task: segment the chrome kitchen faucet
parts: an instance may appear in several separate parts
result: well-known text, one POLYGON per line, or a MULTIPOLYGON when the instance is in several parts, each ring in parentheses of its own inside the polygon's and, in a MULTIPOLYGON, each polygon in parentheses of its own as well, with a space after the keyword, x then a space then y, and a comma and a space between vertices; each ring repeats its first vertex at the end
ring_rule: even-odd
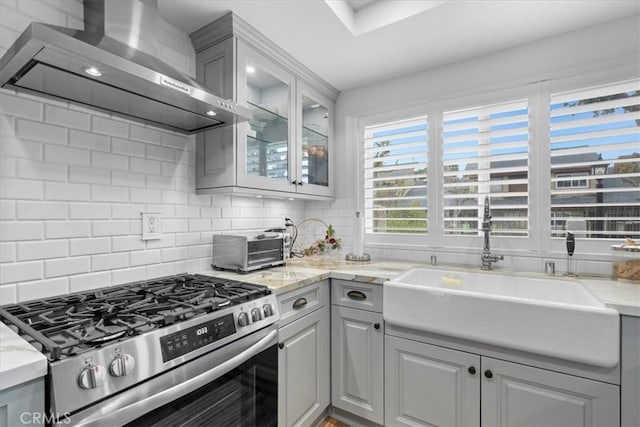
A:
POLYGON ((482 230, 484 234, 483 250, 481 256, 481 270, 492 270, 492 263, 505 259, 502 255, 492 255, 490 247, 490 239, 491 221, 489 197, 486 195, 484 205, 484 212, 482 226, 482 230))

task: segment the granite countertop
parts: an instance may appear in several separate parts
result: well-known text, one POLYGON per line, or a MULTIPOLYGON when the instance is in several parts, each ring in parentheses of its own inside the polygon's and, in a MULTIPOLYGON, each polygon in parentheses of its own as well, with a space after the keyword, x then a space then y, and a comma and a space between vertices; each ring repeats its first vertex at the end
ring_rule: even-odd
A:
MULTIPOLYGON (((284 266, 243 274, 222 271, 208 270, 199 273, 213 276, 244 281, 269 286, 275 294, 287 292, 327 278, 341 279, 376 284, 381 284, 408 269, 415 267, 432 267, 426 263, 413 263, 385 260, 365 262, 353 262, 338 258, 327 256, 319 256, 290 260, 284 266)), ((576 279, 606 305, 617 310, 620 314, 640 317, 640 284, 620 282, 599 277, 581 276, 576 279)), ((458 266, 437 265, 437 269, 469 270, 458 266)), ((517 275, 521 272, 495 270, 501 273, 517 275)), ((532 276, 549 277, 541 273, 525 273, 532 276)), ((562 280, 563 276, 558 275, 556 277, 562 280)))
POLYGON ((9 388, 46 375, 47 373, 47 360, 45 356, 20 337, 7 326, 0 322, 0 392, 9 388))

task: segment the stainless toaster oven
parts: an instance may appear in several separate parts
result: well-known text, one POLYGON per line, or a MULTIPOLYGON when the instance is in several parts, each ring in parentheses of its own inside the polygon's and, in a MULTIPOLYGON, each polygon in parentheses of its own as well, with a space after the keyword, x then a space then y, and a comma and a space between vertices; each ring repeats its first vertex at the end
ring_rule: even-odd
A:
POLYGON ((291 247, 291 238, 289 233, 283 232, 260 232, 232 235, 225 234, 213 235, 213 253, 212 268, 217 269, 228 270, 240 272, 248 272, 264 268, 281 265, 290 257, 291 247))

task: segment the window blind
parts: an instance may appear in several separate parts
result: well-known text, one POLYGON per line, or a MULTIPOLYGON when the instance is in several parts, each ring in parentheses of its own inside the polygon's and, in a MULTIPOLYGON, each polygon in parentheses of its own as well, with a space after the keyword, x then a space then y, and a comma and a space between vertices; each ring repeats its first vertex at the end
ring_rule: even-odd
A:
POLYGON ((399 233, 422 234, 427 233, 427 160, 428 150, 427 117, 419 117, 410 119, 379 124, 365 127, 364 168, 365 233, 397 234, 399 233))
POLYGON ((498 236, 528 236, 529 221, 528 174, 529 151, 528 112, 527 99, 460 110, 443 112, 442 140, 444 235, 478 235, 483 213, 482 206, 486 195, 490 197, 493 226, 492 233, 498 236))
POLYGON ((640 237, 640 80, 574 91, 552 94, 550 104, 551 194, 552 237, 563 237, 567 231, 575 232, 577 237, 600 238, 640 237))

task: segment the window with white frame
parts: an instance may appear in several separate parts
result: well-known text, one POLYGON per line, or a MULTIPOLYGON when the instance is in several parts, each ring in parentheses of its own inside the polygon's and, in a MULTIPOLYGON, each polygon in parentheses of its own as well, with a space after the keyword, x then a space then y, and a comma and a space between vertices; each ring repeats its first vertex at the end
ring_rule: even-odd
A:
POLYGON ((527 237, 529 232, 529 132, 528 101, 524 99, 505 103, 495 104, 460 110, 444 112, 442 126, 443 222, 444 235, 478 235, 482 219, 485 196, 490 198, 493 226, 492 233, 497 236, 527 237))
POLYGON ((364 170, 364 190, 365 234, 426 234, 428 229, 427 214, 427 165, 428 145, 427 118, 423 116, 405 120, 389 122, 365 127, 364 170))
POLYGON ((619 238, 623 237, 640 238, 640 93, 638 81, 622 83, 552 94, 549 109, 551 164, 551 182, 550 191, 551 205, 552 237, 563 237, 566 231, 573 231, 578 237, 593 238, 619 238))

